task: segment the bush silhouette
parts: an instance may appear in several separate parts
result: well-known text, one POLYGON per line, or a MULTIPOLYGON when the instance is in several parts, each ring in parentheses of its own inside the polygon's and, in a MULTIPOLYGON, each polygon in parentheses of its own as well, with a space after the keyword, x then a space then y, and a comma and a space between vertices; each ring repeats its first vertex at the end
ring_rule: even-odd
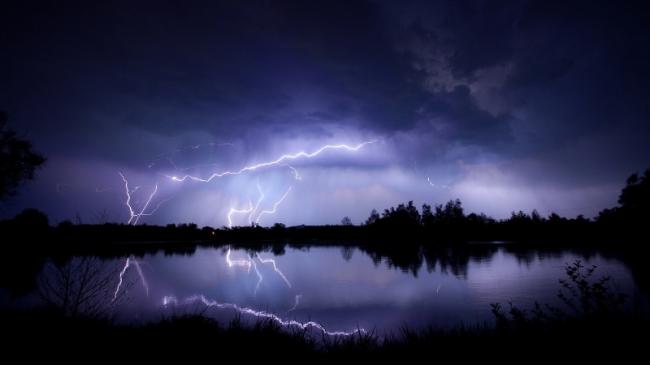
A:
POLYGON ((496 320, 497 327, 501 329, 517 329, 553 325, 562 322, 580 320, 595 323, 620 317, 625 314, 623 307, 627 298, 624 294, 613 291, 609 286, 610 276, 604 276, 598 279, 593 278, 597 268, 596 266, 585 267, 579 260, 565 267, 566 279, 559 280, 561 288, 558 293, 558 297, 564 305, 564 308, 547 304, 543 306, 538 303, 529 311, 522 309, 509 302, 509 308, 507 312, 499 302, 491 304, 492 312, 496 320))

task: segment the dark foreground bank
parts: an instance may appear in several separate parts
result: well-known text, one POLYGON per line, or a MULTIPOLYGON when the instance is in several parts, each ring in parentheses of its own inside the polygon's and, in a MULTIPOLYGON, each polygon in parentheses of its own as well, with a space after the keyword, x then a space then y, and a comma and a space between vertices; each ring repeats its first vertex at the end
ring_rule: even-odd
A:
POLYGON ((70 361, 80 360, 83 353, 94 352, 96 356, 116 357, 136 355, 152 358, 204 356, 216 361, 237 358, 247 361, 254 359, 283 359, 294 360, 327 357, 395 358, 414 357, 425 359, 456 357, 460 359, 507 358, 513 355, 526 353, 536 359, 545 358, 566 359, 572 357, 587 359, 613 356, 622 359, 645 353, 649 321, 634 316, 594 319, 570 319, 548 323, 518 319, 506 326, 489 327, 483 326, 459 327, 452 330, 438 330, 434 328, 417 332, 406 329, 383 338, 372 333, 355 335, 348 337, 314 337, 297 330, 288 331, 271 322, 259 322, 252 326, 247 326, 236 320, 224 325, 201 315, 166 318, 159 322, 141 325, 116 325, 104 320, 62 317, 53 312, 39 311, 35 312, 2 312, 2 336, 6 353, 18 352, 28 357, 47 355, 57 358, 66 358, 70 361))

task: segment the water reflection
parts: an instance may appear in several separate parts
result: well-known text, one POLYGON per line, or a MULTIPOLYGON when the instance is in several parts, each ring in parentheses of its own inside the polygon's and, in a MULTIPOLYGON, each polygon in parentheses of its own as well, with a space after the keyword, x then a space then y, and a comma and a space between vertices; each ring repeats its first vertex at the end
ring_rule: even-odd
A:
MULTIPOLYGON (((80 283, 94 288, 93 308, 110 309, 121 322, 141 322, 159 319, 161 315, 185 313, 203 313, 225 321, 239 315, 250 320, 263 316, 293 323, 305 324, 311 321, 329 331, 352 331, 364 328, 382 333, 394 331, 404 325, 415 328, 425 326, 455 326, 459 324, 491 323, 490 303, 511 301, 523 307, 535 302, 557 303, 558 279, 563 278, 565 265, 578 259, 598 266, 601 274, 611 276, 616 289, 633 295, 638 291, 629 269, 622 261, 596 251, 538 250, 523 249, 516 245, 481 244, 445 247, 425 247, 418 245, 368 246, 319 246, 274 244, 242 247, 235 246, 220 248, 203 247, 174 251, 151 251, 125 257, 84 258, 80 257, 47 259, 37 271, 38 280, 25 280, 24 284, 36 285, 30 290, 15 291, 16 285, 5 285, 7 278, 2 282, 4 305, 22 306, 42 302, 44 285, 49 289, 49 298, 77 298, 80 283), (84 274, 95 273, 93 281, 82 279, 84 274), (57 295, 58 287, 72 292, 57 295)), ((50 304, 63 305, 61 301, 46 300, 50 304)))

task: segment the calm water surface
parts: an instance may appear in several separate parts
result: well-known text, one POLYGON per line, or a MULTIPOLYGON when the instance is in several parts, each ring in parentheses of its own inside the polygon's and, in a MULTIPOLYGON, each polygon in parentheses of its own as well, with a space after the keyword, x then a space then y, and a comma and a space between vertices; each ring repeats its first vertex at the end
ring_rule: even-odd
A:
MULTIPOLYGON (((167 255, 161 252, 130 259, 125 270, 126 258, 96 261, 112 274, 105 300, 110 302, 117 291, 118 300, 112 305, 119 321, 137 323, 159 319, 166 315, 184 313, 203 313, 221 320, 231 319, 238 311, 231 304, 246 312, 240 315, 243 320, 252 320, 258 311, 272 314, 283 320, 314 321, 331 331, 346 331, 363 328, 383 333, 397 330, 404 325, 414 328, 432 325, 440 327, 493 322, 489 304, 512 302, 525 308, 536 302, 558 304, 558 280, 563 278, 566 264, 579 260, 588 265, 598 265, 596 276, 610 275, 612 287, 633 297, 640 295, 629 269, 621 261, 605 257, 597 253, 588 255, 569 252, 542 253, 533 251, 524 255, 511 252, 506 244, 480 249, 480 254, 465 253, 461 255, 439 253, 407 265, 408 269, 399 268, 386 258, 372 257, 358 249, 334 247, 313 247, 308 249, 286 248, 284 254, 277 256, 270 252, 249 252, 240 249, 214 248, 200 248, 188 255, 167 255)), ((22 305, 39 297, 34 293, 20 300, 12 299, 13 305, 22 305)), ((40 275, 53 275, 47 268, 40 275)))

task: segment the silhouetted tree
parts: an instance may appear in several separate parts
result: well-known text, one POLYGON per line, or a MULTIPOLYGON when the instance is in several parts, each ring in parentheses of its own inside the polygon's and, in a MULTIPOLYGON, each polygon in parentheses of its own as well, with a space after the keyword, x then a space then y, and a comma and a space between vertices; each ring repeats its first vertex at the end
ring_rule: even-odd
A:
POLYGON ((342 256, 346 261, 350 261, 350 260, 352 257, 355 250, 355 247, 349 246, 343 246, 341 249, 342 256))
POLYGON ((629 177, 626 182, 626 186, 622 190, 620 195, 618 201, 625 215, 639 218, 644 217, 646 218, 650 216, 650 169, 647 169, 643 175, 639 177, 638 174, 634 174, 629 177))
POLYGON ((422 211, 421 220, 424 227, 431 227, 433 226, 435 222, 435 218, 433 214, 431 206, 427 204, 423 204, 422 209, 422 211))
POLYGON ((454 200, 451 200, 446 203, 444 207, 441 205, 437 205, 435 208, 434 220, 436 223, 447 224, 455 224, 462 223, 465 217, 464 212, 461 201, 458 199, 454 200))
POLYGON ((282 223, 276 223, 270 228, 274 231, 284 231, 286 229, 286 225, 282 223))
POLYGON ((8 221, 10 224, 10 228, 14 233, 14 235, 18 235, 24 239, 34 239, 39 236, 43 236, 49 232, 49 221, 46 214, 36 209, 28 208, 16 215, 12 220, 8 221))
POLYGON ((554 212, 553 212, 549 215, 548 220, 548 222, 551 224, 560 224, 565 223, 567 222, 567 218, 565 218, 554 212))
POLYGON ((24 209, 21 213, 17 214, 14 219, 14 224, 19 227, 30 230, 40 230, 49 227, 49 222, 48 218, 46 214, 36 209, 28 208, 29 209, 24 209))
POLYGON ((370 214, 370 215, 366 221, 365 224, 368 225, 372 225, 376 223, 380 220, 380 216, 376 209, 373 209, 370 214))
POLYGON ((599 223, 631 224, 647 223, 650 219, 650 169, 647 169, 641 177, 635 173, 626 180, 626 185, 621 192, 618 200, 619 206, 601 211, 597 219, 599 223))
POLYGON ((470 213, 466 218, 467 223, 475 225, 484 224, 492 224, 496 221, 492 218, 483 213, 478 214, 474 213, 470 213))
POLYGON ((585 215, 580 214, 575 218, 575 222, 579 224, 584 225, 590 223, 590 219, 585 217, 583 216, 585 215))
POLYGON ((39 277, 38 294, 47 305, 60 310, 63 315, 71 317, 77 317, 108 318, 112 311, 114 305, 122 301, 126 290, 117 293, 113 293, 114 284, 119 268, 111 267, 98 258, 85 256, 77 258, 73 258, 66 262, 61 264, 50 262, 44 267, 44 273, 39 277))
POLYGON ((0 200, 3 200, 16 194, 19 184, 24 181, 33 179, 35 170, 45 162, 45 158, 32 150, 31 142, 17 137, 15 132, 11 129, 7 127, 8 118, 6 113, 0 111, 0 200))
POLYGON ((347 226, 351 226, 352 224, 352 223, 351 219, 347 216, 344 216, 341 221, 341 225, 347 226))
POLYGON ((520 211, 511 213, 511 217, 508 219, 508 223, 515 224, 527 224, 531 222, 532 220, 533 219, 524 212, 520 210, 520 211))
POLYGON ((419 226, 421 223, 421 217, 419 212, 411 200, 406 204, 399 204, 396 209, 394 206, 389 209, 385 209, 379 222, 383 225, 394 227, 410 227, 419 226))
POLYGON ((618 203, 625 209, 638 209, 650 203, 650 169, 645 171, 643 176, 639 177, 639 175, 635 173, 628 178, 626 182, 626 186, 623 188, 618 200, 618 203))

